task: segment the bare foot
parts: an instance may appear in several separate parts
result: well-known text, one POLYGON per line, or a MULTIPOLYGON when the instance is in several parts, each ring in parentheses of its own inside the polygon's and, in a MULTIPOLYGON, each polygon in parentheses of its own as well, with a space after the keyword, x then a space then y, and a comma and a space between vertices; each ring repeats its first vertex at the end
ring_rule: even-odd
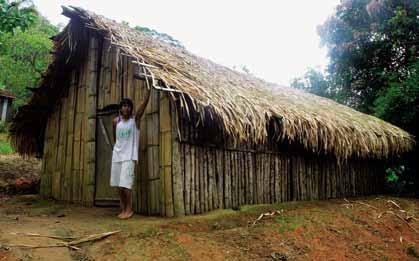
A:
POLYGON ((132 210, 131 212, 125 213, 119 218, 124 219, 128 219, 132 217, 134 213, 133 212, 132 210))
POLYGON ((122 212, 120 214, 119 213, 117 217, 121 219, 122 219, 125 214, 126 213, 122 212))

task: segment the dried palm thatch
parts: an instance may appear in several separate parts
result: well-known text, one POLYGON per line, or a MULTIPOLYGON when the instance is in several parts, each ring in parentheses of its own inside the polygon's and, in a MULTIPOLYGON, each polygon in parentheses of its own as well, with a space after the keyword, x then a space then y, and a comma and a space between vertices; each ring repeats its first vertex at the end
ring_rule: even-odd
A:
MULTIPOLYGON (((379 119, 359 112, 330 100, 294 89, 266 82, 250 75, 245 75, 192 54, 186 50, 172 45, 93 13, 80 8, 64 8, 63 14, 71 18, 70 23, 61 35, 61 45, 67 44, 71 50, 70 39, 75 38, 71 25, 77 22, 85 28, 100 33, 114 45, 119 47, 121 51, 118 55, 125 55, 144 63, 157 67, 150 69, 156 78, 161 80, 165 85, 183 92, 180 98, 183 110, 196 112, 201 115, 201 120, 205 121, 208 116, 215 117, 223 132, 237 142, 248 142, 259 144, 268 142, 268 127, 270 122, 278 122, 275 136, 278 141, 286 140, 303 144, 306 150, 334 155, 339 158, 359 157, 366 158, 385 158, 395 155, 399 155, 410 150, 414 143, 413 137, 405 131, 379 119)), ((18 146, 20 137, 19 133, 15 132, 12 137, 18 146)))

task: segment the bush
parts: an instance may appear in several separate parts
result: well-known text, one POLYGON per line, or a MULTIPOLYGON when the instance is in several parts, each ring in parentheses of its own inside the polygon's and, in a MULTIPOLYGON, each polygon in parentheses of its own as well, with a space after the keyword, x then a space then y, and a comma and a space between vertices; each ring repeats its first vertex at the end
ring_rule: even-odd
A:
POLYGON ((385 172, 386 174, 386 188, 388 192, 397 194, 397 195, 413 193, 415 192, 415 184, 412 178, 414 176, 411 169, 403 165, 400 165, 395 167, 387 168, 385 172))
POLYGON ((6 122, 2 121, 0 121, 0 133, 4 133, 8 131, 8 124, 6 122))

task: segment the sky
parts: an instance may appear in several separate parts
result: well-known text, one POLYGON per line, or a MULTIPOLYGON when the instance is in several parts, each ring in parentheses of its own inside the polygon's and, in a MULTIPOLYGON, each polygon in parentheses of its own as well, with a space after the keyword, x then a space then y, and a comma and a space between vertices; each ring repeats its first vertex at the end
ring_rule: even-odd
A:
POLYGON ((317 26, 321 24, 332 14, 339 0, 323 0, 319 1, 305 0, 225 0, 194 1, 190 0, 139 0, 135 1, 121 0, 115 1, 93 0, 32 0, 40 13, 54 24, 67 24, 68 19, 61 15, 61 6, 76 6, 84 8, 112 19, 118 22, 127 21, 130 26, 145 26, 170 35, 181 42, 187 49, 193 53, 229 67, 240 68, 245 65, 253 75, 269 81, 284 85, 290 85, 291 80, 295 77, 302 76, 309 67, 325 68, 328 62, 326 47, 320 47, 320 39, 317 33, 317 26))

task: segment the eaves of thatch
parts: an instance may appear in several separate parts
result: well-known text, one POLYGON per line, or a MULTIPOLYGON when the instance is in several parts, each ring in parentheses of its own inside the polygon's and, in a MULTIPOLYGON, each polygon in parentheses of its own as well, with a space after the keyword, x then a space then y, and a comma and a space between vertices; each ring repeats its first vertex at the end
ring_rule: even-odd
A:
MULTIPOLYGON (((238 142, 266 143, 269 136, 268 131, 269 122, 279 122, 275 139, 302 144, 310 152, 320 152, 345 159, 350 157, 373 158, 386 158, 410 151, 415 141, 410 134, 397 127, 379 119, 357 111, 328 99, 291 88, 269 83, 250 75, 246 75, 192 54, 183 48, 174 46, 96 14, 79 8, 65 8, 63 13, 72 20, 62 33, 55 38, 55 57, 40 87, 53 93, 52 97, 59 94, 60 90, 48 90, 48 83, 58 79, 55 75, 57 63, 63 63, 63 57, 77 49, 76 40, 82 38, 74 28, 81 26, 86 30, 95 31, 120 49, 119 55, 125 55, 141 62, 155 66, 150 69, 156 78, 160 80, 167 86, 183 92, 180 98, 187 110, 196 112, 205 117, 204 110, 211 111, 210 115, 217 117, 217 121, 224 133, 238 142)), ((35 93, 28 106, 18 113, 12 127, 12 141, 22 154, 33 154, 36 143, 33 139, 42 137, 42 123, 38 124, 39 132, 34 134, 25 130, 25 119, 30 119, 31 111, 40 106, 41 95, 35 93), (22 140, 30 141, 32 150, 22 149, 22 140)), ((46 113, 40 116, 45 117, 46 113)))

